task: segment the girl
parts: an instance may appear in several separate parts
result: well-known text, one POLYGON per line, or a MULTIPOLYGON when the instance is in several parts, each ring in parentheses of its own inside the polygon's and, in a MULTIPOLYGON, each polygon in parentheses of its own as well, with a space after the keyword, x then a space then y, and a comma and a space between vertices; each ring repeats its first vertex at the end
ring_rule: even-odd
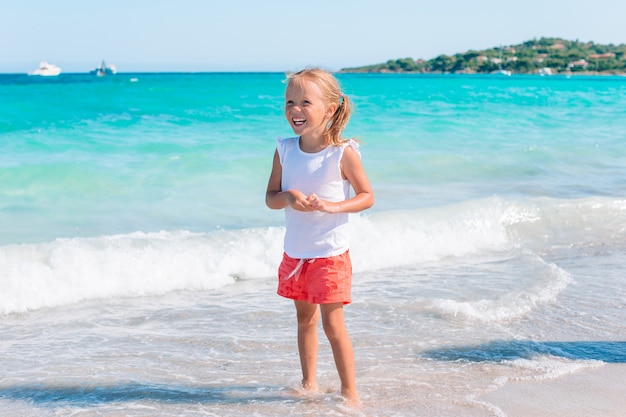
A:
POLYGON ((272 209, 285 209, 286 228, 283 259, 278 272, 278 295, 295 300, 298 328, 298 346, 303 377, 302 385, 305 390, 317 390, 316 365, 318 345, 317 329, 320 312, 324 331, 330 343, 341 384, 341 393, 349 402, 358 402, 359 398, 355 385, 355 370, 353 348, 344 322, 343 305, 350 303, 351 279, 352 268, 348 248, 348 213, 356 213, 371 207, 374 202, 374 196, 368 179, 361 163, 356 141, 342 139, 341 134, 350 117, 351 107, 349 99, 342 93, 334 76, 328 72, 320 69, 306 69, 288 76, 285 97, 285 116, 297 137, 278 140, 266 195, 266 205, 272 209), (350 185, 356 194, 350 198, 350 185))

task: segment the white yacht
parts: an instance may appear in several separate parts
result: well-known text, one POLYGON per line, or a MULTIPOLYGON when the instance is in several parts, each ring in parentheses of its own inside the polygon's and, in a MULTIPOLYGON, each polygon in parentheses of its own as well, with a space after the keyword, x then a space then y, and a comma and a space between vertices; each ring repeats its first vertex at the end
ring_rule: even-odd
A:
POLYGON ((546 67, 539 69, 539 75, 544 76, 548 76, 553 75, 552 69, 547 67, 546 67))
POLYGON ((498 70, 494 70, 496 71, 491 72, 491 74, 502 76, 511 76, 511 71, 502 69, 501 68, 498 70))
POLYGON ((51 64, 45 61, 41 61, 38 68, 34 70, 29 72, 28 75, 41 76, 58 76, 61 72, 61 68, 53 64, 51 64))

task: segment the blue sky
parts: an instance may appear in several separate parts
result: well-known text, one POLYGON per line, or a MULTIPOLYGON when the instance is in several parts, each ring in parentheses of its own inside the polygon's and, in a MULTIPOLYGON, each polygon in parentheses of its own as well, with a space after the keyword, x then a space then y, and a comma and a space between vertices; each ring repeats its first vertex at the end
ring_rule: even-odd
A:
POLYGON ((626 0, 527 0, 518 2, 483 0, 366 0, 356 1, 326 0, 293 2, 272 0, 107 0, 103 1, 67 0, 2 0, 0 7, 0 72, 22 73, 34 69, 42 59, 63 67, 63 72, 85 72, 98 66, 102 58, 117 66, 120 72, 145 71, 290 71, 314 64, 333 71, 345 67, 373 64, 404 57, 429 59, 443 53, 448 54, 517 43, 544 36, 617 44, 626 43, 626 0))

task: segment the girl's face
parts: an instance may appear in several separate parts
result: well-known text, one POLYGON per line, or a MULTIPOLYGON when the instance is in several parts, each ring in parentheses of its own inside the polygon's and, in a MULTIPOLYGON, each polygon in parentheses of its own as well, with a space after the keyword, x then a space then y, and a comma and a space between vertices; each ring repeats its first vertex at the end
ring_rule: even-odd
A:
POLYGON ((322 136, 331 117, 336 109, 336 106, 326 106, 323 100, 323 95, 321 90, 315 82, 308 80, 303 80, 297 83, 289 82, 286 91, 285 115, 295 134, 302 136, 322 136))

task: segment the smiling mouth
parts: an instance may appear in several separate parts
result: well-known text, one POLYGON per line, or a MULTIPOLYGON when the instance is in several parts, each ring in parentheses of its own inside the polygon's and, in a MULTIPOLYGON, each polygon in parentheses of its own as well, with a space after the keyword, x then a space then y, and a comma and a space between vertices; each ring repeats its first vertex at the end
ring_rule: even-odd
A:
POLYGON ((294 125, 295 126, 299 126, 303 125, 306 121, 306 119, 302 119, 298 118, 299 119, 293 118, 292 121, 294 125))

